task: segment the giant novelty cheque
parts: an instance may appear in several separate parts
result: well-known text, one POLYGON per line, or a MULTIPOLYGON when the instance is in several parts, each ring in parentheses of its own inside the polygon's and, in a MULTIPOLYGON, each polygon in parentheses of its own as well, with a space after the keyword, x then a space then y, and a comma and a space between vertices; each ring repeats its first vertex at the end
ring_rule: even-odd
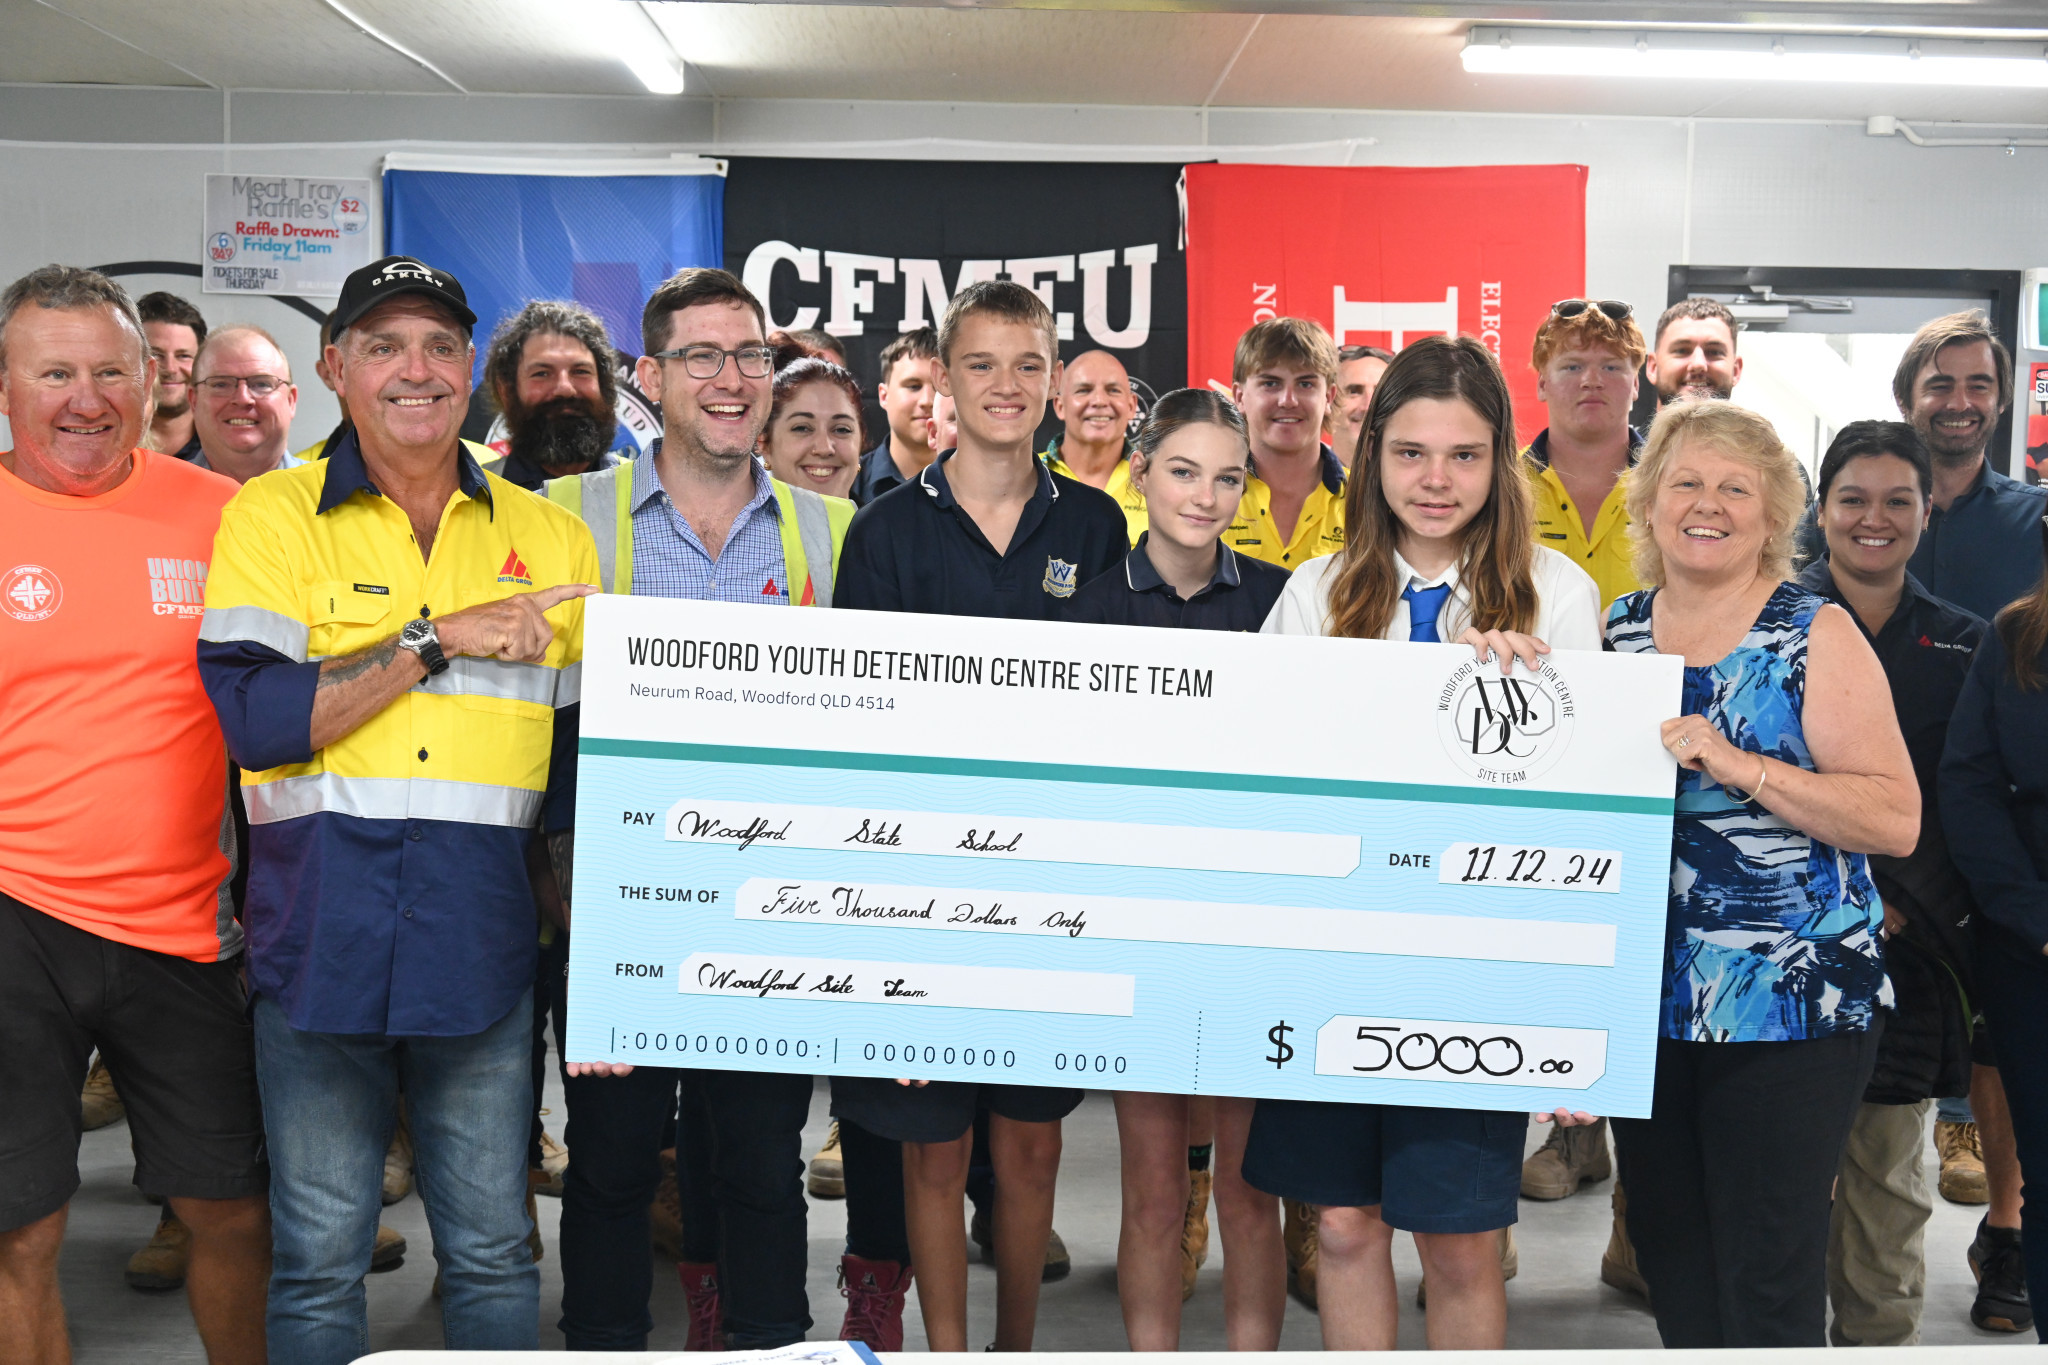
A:
POLYGON ((1658 724, 1678 711, 1681 660, 1563 650, 1506 678, 1467 647, 746 606, 605 595, 587 600, 568 1045, 570 1060, 1499 1109, 1649 1115, 1670 858, 1674 774, 1658 724))

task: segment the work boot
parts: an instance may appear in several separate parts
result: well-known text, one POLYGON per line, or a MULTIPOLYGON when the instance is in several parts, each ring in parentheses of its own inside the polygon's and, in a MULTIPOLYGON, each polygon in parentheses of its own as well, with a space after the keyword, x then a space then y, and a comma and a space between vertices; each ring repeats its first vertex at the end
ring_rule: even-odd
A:
POLYGON ((408 1126, 401 1108, 385 1158, 383 1171, 381 1201, 386 1206, 402 1201, 412 1191, 414 1184, 412 1144, 408 1126))
POLYGON ((563 1193, 563 1184, 568 1158, 567 1150, 543 1128, 539 1142, 541 1161, 538 1171, 540 1179, 532 1185, 536 1194, 559 1199, 563 1193))
POLYGON ((1576 1194, 1582 1184, 1609 1179, 1613 1169, 1609 1148, 1607 1120, 1603 1117, 1589 1126, 1567 1127, 1553 1123, 1544 1145, 1523 1162, 1520 1189, 1522 1197, 1542 1201, 1560 1200, 1576 1194))
POLYGON ((1968 1205, 1988 1204, 1989 1195, 1978 1126, 1975 1122, 1953 1123, 1937 1121, 1934 1130, 1935 1143, 1941 1163, 1938 1185, 1939 1193, 1950 1202, 1968 1205))
POLYGON ((911 1267, 897 1262, 875 1261, 844 1254, 839 1274, 840 1291, 848 1303, 838 1339, 862 1342, 875 1352, 899 1352, 904 1348, 903 1316, 905 1297, 913 1278, 911 1267))
MULTIPOLYGON (((1064 1279, 1071 1271, 1071 1258, 1063 1240, 1056 1230, 1050 1230, 1045 1260, 1041 1275, 1041 1283, 1049 1283, 1064 1279)), ((995 1262, 991 1220, 984 1211, 977 1209, 970 1221, 970 1237, 978 1249, 984 1263, 993 1266, 995 1262)))
POLYGON ((674 1148, 661 1150, 659 1158, 662 1173, 654 1201, 650 1207, 650 1235, 653 1248, 668 1258, 680 1263, 683 1259, 682 1242, 682 1215, 676 1171, 676 1153, 674 1148))
POLYGON ((726 1349, 716 1264, 710 1263, 684 1263, 677 1265, 686 1299, 688 1323, 684 1351, 689 1352, 722 1351, 726 1349))
POLYGON ((93 1064, 82 1086, 81 1095, 82 1126, 85 1131, 92 1131, 120 1121, 125 1116, 125 1105, 117 1093, 103 1057, 99 1057, 93 1064))
POLYGON ((1312 1310, 1317 1308, 1317 1271, 1319 1246, 1316 1208, 1312 1205, 1295 1201, 1283 1201, 1283 1240, 1288 1270, 1289 1289, 1299 1301, 1312 1310))
MULTIPOLYGON (((1513 1226, 1499 1230, 1499 1255, 1503 1281, 1511 1280, 1517 1276, 1519 1268, 1519 1256, 1513 1226)), ((1418 1308, 1427 1308, 1427 1285, 1426 1276, 1418 1285, 1415 1302, 1418 1308)))
MULTIPOLYGON (((396 1230, 380 1223, 377 1229, 369 1270, 373 1272, 379 1272, 395 1268, 401 1263, 407 1252, 408 1246, 406 1238, 396 1230)), ((436 1290, 437 1297, 439 1281, 437 1273, 436 1290)))
POLYGON ((190 1256, 191 1235, 189 1229, 166 1207, 149 1243, 130 1258, 124 1273, 124 1279, 130 1288, 147 1292, 162 1292, 181 1288, 186 1280, 190 1256))
POLYGON ((1650 1293, 1638 1267, 1635 1251, 1629 1236, 1625 1218, 1626 1205, 1625 1190, 1618 1179, 1614 1184, 1611 1201, 1613 1216, 1609 1243, 1601 1259, 1600 1280, 1614 1288, 1649 1301, 1650 1293))
POLYGON ((1189 1199, 1186 1207, 1181 1245, 1181 1262, 1183 1301, 1190 1299, 1195 1291, 1198 1270, 1206 1262, 1210 1243, 1208 1212, 1213 1183, 1213 1172, 1209 1170, 1190 1171, 1189 1199))
POLYGON ((1981 1221, 1975 1237, 1967 1252, 1967 1260, 1979 1287, 1970 1312, 1972 1322, 1982 1330, 2017 1334, 2032 1329, 2033 1317, 2026 1282, 2024 1257, 2020 1230, 1990 1227, 1987 1219, 1981 1221))
POLYGON ((813 1198, 825 1200, 845 1199, 845 1181, 839 1121, 833 1120, 823 1145, 809 1163, 807 1175, 807 1190, 813 1198))

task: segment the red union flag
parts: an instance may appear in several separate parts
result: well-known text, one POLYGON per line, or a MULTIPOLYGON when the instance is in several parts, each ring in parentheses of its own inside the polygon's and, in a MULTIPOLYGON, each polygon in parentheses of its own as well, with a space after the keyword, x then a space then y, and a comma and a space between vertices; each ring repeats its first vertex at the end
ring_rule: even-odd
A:
POLYGON ((1573 165, 1430 168, 1344 168, 1201 164, 1186 167, 1190 384, 1229 384, 1236 340, 1252 323, 1281 314, 1314 318, 1339 342, 1398 349, 1417 336, 1461 332, 1478 337, 1501 358, 1513 394, 1519 438, 1525 442, 1547 425, 1528 358, 1534 336, 1555 301, 1583 295, 1586 167, 1573 165))

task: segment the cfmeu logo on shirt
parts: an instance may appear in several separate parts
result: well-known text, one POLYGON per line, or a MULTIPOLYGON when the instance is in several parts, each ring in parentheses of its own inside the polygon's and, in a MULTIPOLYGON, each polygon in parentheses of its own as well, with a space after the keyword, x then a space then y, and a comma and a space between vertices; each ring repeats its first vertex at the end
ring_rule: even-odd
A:
POLYGON ((205 585, 208 568, 207 562, 188 559, 149 557, 147 563, 150 580, 152 611, 156 616, 198 617, 204 614, 205 585))
POLYGON ((1503 677, 1497 663, 1478 661, 1468 653, 1437 693, 1438 732, 1447 753, 1467 775, 1492 785, 1521 785, 1548 769, 1569 745, 1577 710, 1568 684, 1548 657, 1535 675, 1517 663, 1512 674, 1503 677))
POLYGON ((53 572, 39 564, 20 564, 0 575, 0 609, 14 619, 25 622, 37 622, 48 618, 61 606, 63 594, 61 583, 53 572))

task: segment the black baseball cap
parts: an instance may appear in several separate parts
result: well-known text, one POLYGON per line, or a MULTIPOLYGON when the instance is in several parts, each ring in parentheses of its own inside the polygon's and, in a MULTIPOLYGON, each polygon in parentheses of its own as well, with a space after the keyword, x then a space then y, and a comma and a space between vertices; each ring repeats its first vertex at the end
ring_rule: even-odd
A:
POLYGON ((377 306, 399 295, 417 293, 436 299, 448 307, 465 326, 473 329, 478 318, 468 305, 462 285, 452 274, 437 270, 412 257, 392 255, 351 272, 343 284, 336 308, 329 318, 329 337, 339 334, 377 306))

